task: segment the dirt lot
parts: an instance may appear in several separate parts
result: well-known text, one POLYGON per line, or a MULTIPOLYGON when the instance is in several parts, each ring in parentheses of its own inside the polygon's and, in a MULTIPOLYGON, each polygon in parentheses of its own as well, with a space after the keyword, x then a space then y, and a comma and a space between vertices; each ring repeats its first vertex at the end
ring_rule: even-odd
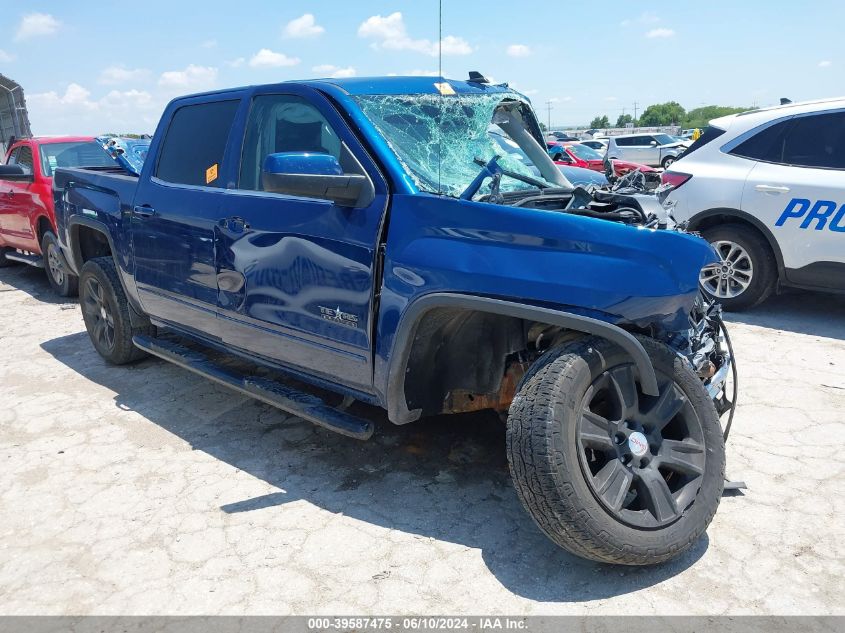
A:
POLYGON ((91 347, 76 303, 54 299, 41 271, 21 266, 0 271, 0 614, 484 613, 845 614, 841 593, 845 553, 845 298, 808 294, 781 296, 753 313, 730 319, 741 370, 741 401, 728 450, 729 476, 749 483, 745 496, 725 497, 707 536, 679 560, 653 569, 628 569, 586 563, 559 550, 539 533, 521 507, 509 482, 501 426, 484 415, 397 427, 382 422, 366 444, 331 434, 154 359, 126 368, 107 367, 91 347))

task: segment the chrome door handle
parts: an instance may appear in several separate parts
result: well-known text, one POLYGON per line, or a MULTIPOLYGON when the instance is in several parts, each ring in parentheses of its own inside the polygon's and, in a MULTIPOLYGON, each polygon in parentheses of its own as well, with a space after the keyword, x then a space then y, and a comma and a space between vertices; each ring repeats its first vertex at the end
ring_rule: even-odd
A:
POLYGON ((790 191, 790 187, 767 185, 763 184, 759 184, 754 187, 758 191, 766 193, 772 193, 776 194, 787 193, 790 191))
POLYGON ((144 205, 140 205, 133 208, 133 215, 140 218, 148 218, 152 217, 156 215, 156 211, 152 207, 144 205))
POLYGON ((237 233, 243 232, 249 229, 250 227, 249 223, 241 217, 235 216, 221 220, 220 224, 229 231, 237 233))

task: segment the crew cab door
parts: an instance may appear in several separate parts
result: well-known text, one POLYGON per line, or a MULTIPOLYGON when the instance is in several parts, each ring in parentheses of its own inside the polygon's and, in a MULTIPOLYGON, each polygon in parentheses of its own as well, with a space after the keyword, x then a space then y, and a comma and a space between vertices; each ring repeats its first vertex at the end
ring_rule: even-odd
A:
POLYGON ((28 145, 20 145, 10 152, 8 165, 20 165, 31 178, 27 180, 23 179, 8 179, 0 180, 0 195, 4 200, 0 208, 0 233, 5 244, 11 247, 26 250, 38 249, 37 240, 33 230, 32 219, 41 206, 35 181, 35 164, 32 147, 28 145))
POLYGON ((776 125, 761 133, 771 136, 767 160, 757 162, 746 180, 742 203, 743 209, 759 218, 771 231, 780 245, 787 281, 801 285, 845 290, 845 111, 797 116, 789 121, 776 125))
POLYGON ((183 99, 170 105, 154 141, 158 146, 150 153, 158 159, 145 162, 132 208, 130 227, 134 273, 139 299, 146 313, 157 319, 211 338, 217 338, 217 282, 215 252, 215 228, 220 215, 225 191, 223 187, 224 154, 240 99, 239 93, 183 99))
POLYGON ((387 183, 351 130, 321 93, 298 85, 272 91, 257 89, 244 104, 243 128, 232 136, 244 142, 232 144, 232 162, 240 161, 233 185, 224 194, 216 231, 219 303, 222 337, 227 344, 309 373, 365 391, 372 389, 371 343, 377 246, 387 202, 387 183), (345 174, 355 168, 370 179, 375 195, 365 208, 352 208, 327 200, 267 192, 263 187, 262 168, 268 155, 288 152, 327 153, 339 161, 345 174))

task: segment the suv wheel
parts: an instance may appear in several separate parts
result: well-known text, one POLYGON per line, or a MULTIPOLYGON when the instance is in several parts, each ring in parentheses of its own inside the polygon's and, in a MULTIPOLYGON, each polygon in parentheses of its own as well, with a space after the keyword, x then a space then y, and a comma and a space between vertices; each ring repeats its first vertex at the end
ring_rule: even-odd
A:
POLYGON ((78 278, 65 270, 60 254, 60 248, 56 236, 51 232, 47 231, 44 235, 41 244, 43 261, 48 280, 51 286, 56 293, 63 297, 76 296, 78 289, 78 278))
POLYGON ((723 489, 725 461, 724 443, 716 410, 703 385, 690 368, 667 347, 651 339, 640 338, 655 367, 661 396, 651 397, 641 393, 636 367, 625 351, 605 339, 588 336, 545 353, 526 375, 511 406, 507 423, 507 451, 512 478, 521 501, 538 526, 550 539, 577 556, 602 562, 632 565, 656 564, 671 559, 689 548, 705 531, 717 509, 723 489))
POLYGON ((84 264, 80 272, 79 282, 80 288, 80 303, 86 328, 96 350, 104 359, 116 365, 125 364, 145 357, 146 353, 134 346, 131 338, 138 334, 154 334, 154 327, 150 325, 133 327, 130 319, 128 302, 119 279, 114 260, 110 256, 91 259, 84 264))
POLYGON ((725 224, 701 231, 703 237, 714 246, 721 259, 720 265, 703 270, 700 277, 700 282, 705 292, 719 302, 727 311, 740 311, 754 307, 766 299, 774 289, 777 276, 776 262, 767 242, 756 230, 741 224, 725 224))
POLYGON ((668 156, 663 159, 661 165, 663 169, 667 169, 676 161, 676 157, 672 156, 668 156))

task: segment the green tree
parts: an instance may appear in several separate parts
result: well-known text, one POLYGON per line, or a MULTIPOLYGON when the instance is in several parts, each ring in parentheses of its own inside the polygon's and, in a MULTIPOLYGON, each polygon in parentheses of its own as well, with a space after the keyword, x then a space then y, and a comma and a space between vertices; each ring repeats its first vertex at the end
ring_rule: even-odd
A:
POLYGON ((628 114, 622 114, 617 118, 616 125, 617 128, 623 128, 629 123, 633 123, 633 117, 628 114))
POLYGON ((710 120, 728 115, 746 111, 752 108, 710 105, 693 109, 688 112, 684 120, 683 127, 688 128, 703 128, 707 126, 710 120))
POLYGON ((589 128, 609 128, 610 124, 609 119, 607 115, 604 115, 600 117, 595 117, 590 123, 589 128))
POLYGON ((547 127, 543 122, 539 122, 539 125, 542 132, 546 132, 547 131, 547 127))
POLYGON ((674 125, 680 125, 686 120, 686 112, 680 104, 673 101, 664 103, 651 105, 646 108, 638 122, 639 126, 646 127, 674 125))

